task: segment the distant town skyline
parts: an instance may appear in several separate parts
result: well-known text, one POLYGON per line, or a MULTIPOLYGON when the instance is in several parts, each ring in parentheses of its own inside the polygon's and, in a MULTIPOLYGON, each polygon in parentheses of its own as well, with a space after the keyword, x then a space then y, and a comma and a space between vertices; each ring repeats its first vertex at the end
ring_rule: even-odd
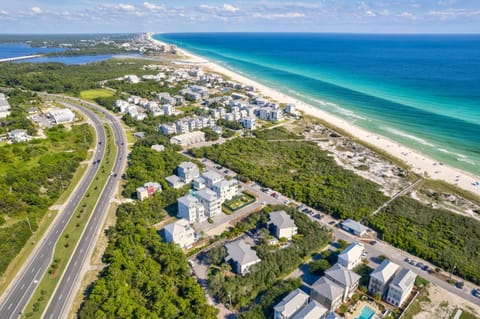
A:
POLYGON ((303 0, 299 1, 249 0, 227 0, 223 1, 211 0, 158 1, 153 0, 145 1, 132 0, 112 1, 76 0, 25 0, 14 2, 10 0, 0 0, 0 33, 79 33, 168 32, 337 32, 360 33, 480 33, 480 1, 472 0, 404 0, 367 0, 363 1, 343 0, 303 0))

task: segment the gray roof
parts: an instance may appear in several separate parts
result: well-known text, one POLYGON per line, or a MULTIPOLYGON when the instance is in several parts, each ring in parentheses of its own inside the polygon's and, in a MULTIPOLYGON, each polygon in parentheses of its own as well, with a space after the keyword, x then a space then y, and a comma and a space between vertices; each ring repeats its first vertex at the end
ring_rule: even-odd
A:
POLYGON ((209 202, 213 201, 218 200, 218 198, 217 194, 213 191, 207 188, 205 188, 198 191, 197 191, 196 195, 201 198, 209 202))
POLYGON ((185 170, 191 169, 197 167, 196 164, 192 163, 193 162, 189 162, 183 161, 185 162, 181 162, 178 167, 179 167, 185 170))
POLYGON ((309 299, 309 295, 300 289, 298 288, 291 292, 278 303, 274 308, 274 310, 280 313, 285 317, 290 317, 302 307, 309 299))
POLYGON ((316 301, 312 299, 312 301, 293 317, 293 319, 316 319, 320 318, 325 315, 328 311, 326 308, 316 301))
POLYGON ((404 292, 406 291, 413 285, 417 275, 412 271, 408 269, 404 268, 402 268, 395 277, 390 285, 396 286, 404 292))
POLYGON ((341 286, 345 287, 349 286, 350 287, 351 286, 360 280, 361 276, 337 263, 335 265, 325 271, 325 276, 330 277, 328 278, 334 280, 337 282, 341 283, 341 286))
POLYGON ((177 202, 183 204, 183 205, 188 207, 194 205, 200 205, 200 203, 198 199, 193 196, 189 194, 182 197, 178 198, 177 202))
POLYGON ((366 232, 368 229, 369 228, 365 226, 358 222, 351 219, 348 219, 343 222, 342 221, 342 226, 346 228, 352 229, 352 230, 361 234, 362 233, 366 232))
POLYGON ((227 252, 227 256, 226 260, 232 260, 242 265, 247 264, 251 262, 255 262, 260 260, 253 249, 243 240, 239 240, 232 242, 225 245, 227 252))
POLYGON ((327 298, 332 301, 335 300, 340 297, 344 295, 344 289, 325 277, 322 277, 316 281, 312 286, 312 290, 316 291, 318 294, 327 298))
POLYGON ((221 175, 213 171, 208 170, 206 171, 205 171, 200 175, 206 179, 215 180, 215 179, 224 178, 221 175))
POLYGON ((363 246, 357 243, 351 243, 349 246, 338 255, 338 258, 344 259, 348 261, 349 260, 360 258, 364 250, 363 246))
POLYGON ((289 215, 283 210, 279 211, 276 211, 269 214, 269 218, 271 223, 272 223, 277 227, 281 229, 286 228, 295 227, 295 224, 293 220, 290 215, 289 215))
POLYGON ((165 180, 170 184, 174 186, 172 187, 180 186, 180 187, 186 184, 177 176, 176 175, 172 175, 165 178, 165 180))
POLYGON ((386 259, 382 261, 382 262, 370 275, 371 278, 374 278, 384 283, 388 281, 392 276, 394 276, 399 267, 400 266, 396 264, 387 259, 386 259))

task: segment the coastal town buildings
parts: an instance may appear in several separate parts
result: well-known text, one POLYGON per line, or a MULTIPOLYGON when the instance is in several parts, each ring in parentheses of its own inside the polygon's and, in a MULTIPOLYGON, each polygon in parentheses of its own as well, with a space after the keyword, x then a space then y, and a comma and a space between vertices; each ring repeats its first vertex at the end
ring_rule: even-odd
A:
POLYGON ((177 168, 177 174, 184 183, 189 183, 194 179, 198 177, 199 177, 199 170, 197 165, 191 162, 182 162, 177 168))
POLYGON ((25 142, 30 140, 33 138, 27 132, 27 130, 21 129, 14 129, 16 130, 9 131, 8 134, 8 139, 13 142, 16 143, 25 142))
POLYGON ((360 237, 366 234, 369 228, 365 226, 358 222, 351 219, 347 219, 340 224, 341 228, 355 235, 360 237))
POLYGON ((11 107, 5 95, 6 94, 0 93, 0 118, 5 118, 10 115, 10 111, 11 107))
POLYGON ((345 293, 344 289, 325 277, 321 277, 312 285, 310 294, 312 299, 316 300, 330 311, 333 311, 341 305, 345 293))
POLYGON ((65 109, 54 108, 50 110, 49 110, 47 114, 47 116, 53 119, 54 123, 56 124, 60 124, 69 123, 75 121, 75 114, 69 109, 63 108, 65 109))
POLYGON ((344 290, 343 301, 347 301, 353 294, 357 288, 360 280, 361 276, 350 270, 337 263, 325 271, 325 277, 327 278, 339 286, 344 290))
POLYGON ((200 131, 193 131, 195 132, 190 132, 175 136, 174 136, 170 139, 170 143, 173 144, 179 145, 183 147, 193 144, 195 144, 205 142, 205 133, 200 131))

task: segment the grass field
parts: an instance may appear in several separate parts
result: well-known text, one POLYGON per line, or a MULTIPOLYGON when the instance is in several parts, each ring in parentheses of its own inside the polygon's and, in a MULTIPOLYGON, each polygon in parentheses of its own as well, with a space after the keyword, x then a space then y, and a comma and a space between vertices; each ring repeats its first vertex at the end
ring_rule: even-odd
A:
POLYGON ((40 318, 64 271, 79 239, 100 196, 101 192, 109 177, 115 161, 117 150, 113 138, 113 134, 109 126, 105 125, 107 140, 107 147, 105 157, 101 163, 101 167, 82 201, 66 227, 56 245, 53 260, 51 265, 43 277, 25 310, 24 314, 21 318, 40 318))
POLYGON ((236 211, 254 202, 255 201, 255 197, 247 193, 243 192, 241 195, 234 197, 231 201, 227 201, 223 204, 224 212, 228 214, 229 213, 236 211))
POLYGON ((100 97, 110 97, 114 95, 114 92, 110 90, 104 89, 93 89, 89 90, 85 90, 81 92, 80 93, 80 97, 84 99, 91 100, 93 100, 100 97))

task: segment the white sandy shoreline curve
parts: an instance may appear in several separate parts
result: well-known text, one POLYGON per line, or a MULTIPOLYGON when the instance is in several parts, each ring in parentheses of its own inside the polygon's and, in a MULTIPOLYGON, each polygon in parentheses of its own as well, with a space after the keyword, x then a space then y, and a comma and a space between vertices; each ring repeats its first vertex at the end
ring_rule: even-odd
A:
MULTIPOLYGON (((273 89, 205 59, 182 49, 178 47, 177 51, 189 58, 189 62, 199 64, 212 71, 227 76, 233 80, 240 83, 253 86, 263 95, 271 98, 281 103, 291 103, 296 105, 297 109, 309 115, 319 118, 326 122, 347 132, 354 137, 382 150, 404 162, 411 167, 412 171, 420 175, 427 174, 429 178, 434 179, 441 180, 477 195, 480 196, 480 186, 474 186, 473 183, 480 181, 480 177, 456 168, 447 165, 383 136, 370 132, 351 123, 339 117, 273 89)), ((148 33, 147 35, 151 41, 161 45, 167 44, 157 40, 152 37, 154 33, 148 33)))

